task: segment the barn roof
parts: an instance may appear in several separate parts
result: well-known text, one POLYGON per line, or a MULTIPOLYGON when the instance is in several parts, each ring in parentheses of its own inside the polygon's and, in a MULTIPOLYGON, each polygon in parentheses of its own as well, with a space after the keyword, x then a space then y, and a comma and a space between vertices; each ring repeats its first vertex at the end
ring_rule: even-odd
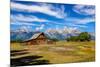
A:
POLYGON ((34 39, 35 39, 40 35, 45 33, 37 32, 39 33, 35 33, 34 35, 31 35, 33 36, 28 39, 27 39, 23 41, 28 41, 34 39))

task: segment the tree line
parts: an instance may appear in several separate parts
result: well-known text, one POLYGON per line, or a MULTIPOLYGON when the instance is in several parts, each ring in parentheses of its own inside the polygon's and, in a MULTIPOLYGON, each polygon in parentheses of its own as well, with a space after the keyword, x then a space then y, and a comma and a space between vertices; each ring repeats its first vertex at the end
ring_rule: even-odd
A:
POLYGON ((91 35, 87 32, 83 32, 81 33, 77 36, 72 36, 68 38, 67 37, 67 41, 90 41, 91 39, 91 35))

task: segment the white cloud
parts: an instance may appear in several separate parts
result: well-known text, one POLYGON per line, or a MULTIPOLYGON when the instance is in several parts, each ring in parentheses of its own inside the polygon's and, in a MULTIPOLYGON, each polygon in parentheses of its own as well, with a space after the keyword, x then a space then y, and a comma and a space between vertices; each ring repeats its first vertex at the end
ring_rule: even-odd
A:
MULTIPOLYGON (((90 23, 94 23, 95 21, 95 19, 93 18, 82 18, 84 19, 76 18, 68 18, 63 22, 57 22, 53 21, 55 22, 52 21, 47 23, 49 25, 64 26, 68 26, 75 27, 86 28, 88 27, 84 24, 90 23)), ((58 27, 57 26, 57 28, 58 28, 58 27)))
POLYGON ((73 27, 78 27, 83 28, 87 28, 87 26, 82 24, 81 24, 69 23, 68 26, 73 27))
POLYGON ((43 29, 45 25, 43 24, 35 29, 37 30, 35 31, 39 31, 43 29))
POLYGON ((33 26, 39 26, 41 25, 31 24, 33 23, 29 23, 21 22, 23 23, 19 22, 12 22, 9 24, 14 25, 22 25, 33 26))
POLYGON ((40 29, 40 30, 44 28, 44 26, 46 25, 42 24, 39 29, 40 29))
POLYGON ((71 17, 68 18, 64 21, 68 22, 67 21, 72 23, 79 24, 85 24, 93 22, 95 22, 95 18, 69 18, 71 17))
POLYGON ((95 15, 95 6, 91 5, 76 5, 73 7, 73 11, 74 11, 79 14, 86 15, 95 15))
POLYGON ((74 25, 75 27, 86 28, 88 27, 85 25, 74 25))
POLYGON ((18 32, 27 32, 32 31, 32 27, 31 26, 27 26, 25 25, 20 27, 15 31, 18 32))
POLYGON ((16 14, 18 15, 11 15, 11 21, 16 21, 29 22, 49 22, 49 21, 45 19, 41 19, 35 16, 30 15, 26 16, 21 14, 16 14))
POLYGON ((92 22, 96 21, 95 20, 94 18, 85 18, 83 19, 77 19, 76 22, 78 24, 86 24, 92 22))
POLYGON ((35 16, 29 15, 26 16, 21 14, 17 14, 15 15, 11 15, 11 25, 25 25, 29 26, 27 25, 32 26, 41 26, 37 24, 34 24, 34 22, 50 22, 50 21, 45 19, 41 19, 35 16))
POLYGON ((11 9, 19 11, 23 11, 27 12, 25 11, 30 12, 34 12, 32 13, 37 12, 38 12, 52 16, 56 17, 57 18, 64 18, 66 15, 64 11, 64 7, 63 6, 60 8, 56 8, 50 4, 47 4, 43 3, 39 5, 28 5, 17 3, 11 2, 11 9))

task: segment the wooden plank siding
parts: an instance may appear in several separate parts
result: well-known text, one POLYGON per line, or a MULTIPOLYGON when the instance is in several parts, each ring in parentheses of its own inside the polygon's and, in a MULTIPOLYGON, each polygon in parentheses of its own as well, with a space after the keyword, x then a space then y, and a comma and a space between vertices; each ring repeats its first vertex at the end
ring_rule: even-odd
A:
POLYGON ((48 38, 43 34, 45 33, 41 33, 37 38, 25 41, 24 43, 28 45, 38 45, 51 44, 55 44, 54 41, 48 40, 48 38))

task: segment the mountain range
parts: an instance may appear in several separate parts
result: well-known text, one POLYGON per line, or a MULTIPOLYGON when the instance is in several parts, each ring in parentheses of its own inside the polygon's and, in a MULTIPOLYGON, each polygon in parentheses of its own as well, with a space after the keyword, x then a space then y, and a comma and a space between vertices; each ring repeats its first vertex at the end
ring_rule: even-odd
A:
MULTIPOLYGON (((63 28, 65 29, 49 29, 43 32, 47 38, 51 39, 64 40, 71 36, 78 36, 81 32, 79 30, 75 29, 67 28, 63 28)), ((15 41, 18 40, 23 41, 32 37, 32 35, 36 34, 41 31, 37 31, 33 32, 35 31, 30 31, 18 29, 18 30, 13 31, 9 32, 11 33, 10 39, 11 37, 11 41, 15 41)), ((91 39, 94 40, 95 38, 95 34, 94 33, 90 33, 91 37, 92 35, 91 39)))

